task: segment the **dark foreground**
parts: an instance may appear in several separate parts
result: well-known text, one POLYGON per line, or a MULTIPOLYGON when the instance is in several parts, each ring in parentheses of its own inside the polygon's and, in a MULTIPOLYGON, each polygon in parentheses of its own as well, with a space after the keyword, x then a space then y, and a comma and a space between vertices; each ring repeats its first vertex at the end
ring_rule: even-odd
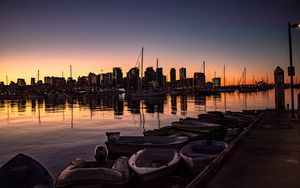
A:
POLYGON ((266 110, 260 122, 253 126, 245 140, 241 143, 237 149, 229 158, 224 165, 216 174, 206 186, 208 188, 264 188, 268 187, 277 188, 293 188, 300 187, 300 123, 299 118, 292 118, 290 112, 281 112, 270 110, 266 110))

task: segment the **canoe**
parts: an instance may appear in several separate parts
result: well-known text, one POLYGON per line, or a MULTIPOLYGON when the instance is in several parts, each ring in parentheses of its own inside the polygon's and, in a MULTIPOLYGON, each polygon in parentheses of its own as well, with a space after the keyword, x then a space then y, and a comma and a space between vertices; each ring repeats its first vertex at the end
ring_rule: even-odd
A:
POLYGON ((130 167, 138 178, 143 181, 147 181, 166 176, 171 174, 176 168, 180 160, 180 156, 178 150, 176 149, 146 148, 137 152, 129 158, 129 165, 130 167))
POLYGON ((0 177, 1 187, 10 188, 28 187, 29 188, 39 187, 48 188, 54 188, 54 181, 52 176, 48 170, 42 164, 30 157, 20 153, 14 157, 6 163, 0 168, 0 177))
POLYGON ((180 153, 181 158, 185 161, 190 169, 193 173, 197 173, 204 169, 210 162, 216 158, 219 154, 225 150, 228 146, 225 142, 208 140, 199 140, 197 141, 193 141, 181 148, 180 153))
POLYGON ((110 158, 114 158, 117 156, 125 155, 126 156, 130 156, 140 150, 146 148, 175 148, 177 149, 184 145, 188 140, 188 137, 182 136, 175 137, 155 136, 146 136, 148 137, 140 136, 123 136, 115 137, 111 140, 108 132, 107 134, 108 139, 105 143, 106 147, 107 147, 110 158))
POLYGON ((130 175, 128 163, 128 157, 122 156, 113 162, 111 161, 101 161, 103 162, 95 161, 86 161, 80 158, 76 159, 65 169, 60 173, 56 181, 56 188, 65 188, 70 187, 83 188, 90 187, 88 188, 109 187, 121 187, 126 186, 130 179, 130 175))

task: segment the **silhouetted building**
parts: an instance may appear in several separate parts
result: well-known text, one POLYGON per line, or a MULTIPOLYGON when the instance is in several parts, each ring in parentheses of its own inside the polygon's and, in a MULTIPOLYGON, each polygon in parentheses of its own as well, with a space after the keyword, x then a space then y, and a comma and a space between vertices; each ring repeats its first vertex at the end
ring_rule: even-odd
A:
POLYGON ((53 79, 51 77, 47 76, 48 77, 44 77, 44 83, 48 85, 53 85, 53 79))
POLYGON ((175 68, 171 68, 170 73, 170 77, 171 87, 174 88, 176 87, 176 69, 175 68))
POLYGON ((184 80, 186 77, 186 68, 183 67, 179 69, 179 72, 180 80, 184 80))
POLYGON ((194 87, 197 88, 204 88, 205 86, 205 75, 204 73, 196 72, 194 74, 194 87))
POLYGON ((154 67, 147 67, 145 73, 145 77, 144 79, 145 83, 144 81, 145 88, 153 88, 157 86, 156 81, 156 73, 153 68, 154 67))
POLYGON ((136 90, 138 89, 139 79, 139 71, 138 67, 133 67, 135 68, 131 68, 127 74, 127 87, 126 89, 132 90, 136 90))
POLYGON ((17 85, 20 86, 26 86, 26 83, 24 79, 18 78, 17 81, 17 85))
POLYGON ((34 86, 35 84, 35 78, 33 76, 31 79, 31 86, 34 86))
POLYGON ((122 70, 120 67, 114 67, 113 70, 113 83, 114 87, 121 88, 119 87, 123 87, 123 82, 122 84, 123 79, 123 75, 122 70))
POLYGON ((163 69, 161 68, 157 68, 156 71, 157 80, 158 86, 159 88, 163 88, 165 86, 164 81, 163 69))
POLYGON ((105 82, 104 80, 105 85, 104 83, 105 87, 112 87, 113 85, 113 73, 111 72, 105 74, 105 80, 104 78, 105 82))
POLYGON ((44 83, 47 85, 56 87, 60 87, 64 86, 66 82, 64 77, 55 77, 51 76, 53 77, 46 76, 48 77, 44 77, 44 83))
POLYGON ((93 73, 89 73, 88 78, 88 85, 91 86, 97 86, 97 75, 93 73))
POLYGON ((88 85, 88 77, 84 76, 80 76, 82 77, 78 77, 78 83, 80 86, 84 86, 88 85))
POLYGON ((220 87, 221 85, 221 78, 220 77, 216 77, 212 79, 213 88, 214 87, 220 87))

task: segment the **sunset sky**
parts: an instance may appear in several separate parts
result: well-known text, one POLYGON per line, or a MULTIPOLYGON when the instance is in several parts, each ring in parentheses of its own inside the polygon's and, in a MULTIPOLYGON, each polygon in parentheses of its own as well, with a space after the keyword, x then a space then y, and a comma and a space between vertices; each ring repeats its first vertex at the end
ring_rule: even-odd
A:
MULTIPOLYGON (((240 79, 244 67, 247 67, 247 81, 252 84, 253 74, 256 80, 260 80, 268 74, 269 82, 273 82, 273 72, 278 64, 286 70, 289 63, 287 22, 300 23, 300 0, 247 0, 243 1, 237 0, 168 0, 48 0, 21 0, 17 1, 11 0, 6 1, 0 0, 0 81, 5 81, 8 74, 9 81, 14 81, 18 78, 25 78, 28 83, 31 77, 37 77, 37 71, 40 70, 40 77, 49 76, 61 76, 64 71, 65 78, 69 76, 69 65, 73 64, 73 78, 93 72, 97 74, 111 71, 113 66, 122 67, 124 76, 129 69, 135 65, 140 49, 144 45, 144 67, 151 66, 155 67, 156 58, 160 59, 158 64, 164 68, 164 74, 169 75, 170 68, 174 67, 178 70, 182 66, 187 68, 187 73, 190 78, 194 72, 201 70, 202 62, 206 61, 207 77, 209 81, 216 71, 217 76, 223 76, 223 65, 226 65, 226 82, 231 83, 240 79)), ((298 82, 300 82, 300 29, 292 31, 294 61, 298 82)))

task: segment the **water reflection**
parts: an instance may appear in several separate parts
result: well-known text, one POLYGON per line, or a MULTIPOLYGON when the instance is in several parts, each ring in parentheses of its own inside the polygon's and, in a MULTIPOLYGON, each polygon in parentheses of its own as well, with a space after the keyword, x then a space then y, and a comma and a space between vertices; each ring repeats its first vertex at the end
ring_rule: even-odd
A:
MULTIPOLYGON (((210 110, 226 111, 227 110, 239 111, 243 109, 261 109, 274 107, 274 90, 255 93, 223 93, 220 95, 207 96, 195 95, 169 95, 164 97, 139 99, 129 97, 124 94, 120 95, 113 95, 91 96, 78 99, 38 100, 0 100, 0 125, 6 125, 18 123, 21 124, 23 121, 36 123, 40 125, 46 122, 52 124, 56 123, 67 124, 72 128, 76 125, 82 124, 88 118, 89 120, 112 119, 126 120, 137 115, 139 127, 145 129, 146 120, 154 119, 160 128, 163 119, 173 116, 185 117, 188 116, 195 116, 200 113, 205 113, 210 110)), ((286 90, 286 102, 289 103, 289 94, 289 90, 286 90)), ((296 93, 300 92, 297 89, 296 93)))

